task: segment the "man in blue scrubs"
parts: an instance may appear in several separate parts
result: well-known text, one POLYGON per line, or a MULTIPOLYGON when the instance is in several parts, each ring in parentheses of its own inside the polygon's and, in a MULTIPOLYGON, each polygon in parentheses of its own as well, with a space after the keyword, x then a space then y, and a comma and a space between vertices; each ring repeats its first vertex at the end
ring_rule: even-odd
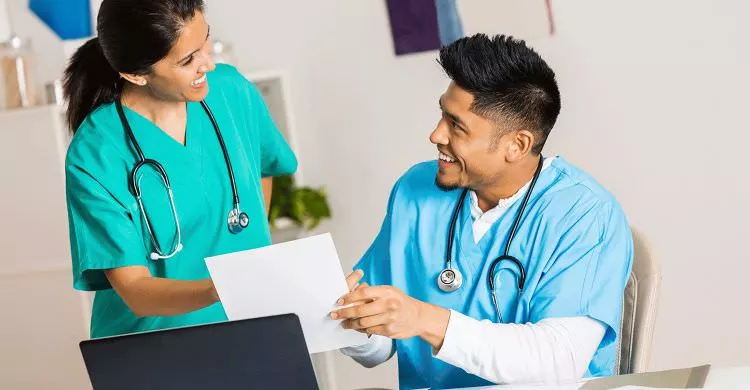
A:
POLYGON ((368 344, 341 350, 369 368, 398 354, 400 388, 448 388, 486 385, 492 383, 560 383, 586 376, 614 375, 624 288, 631 269, 633 252, 631 230, 617 200, 590 176, 560 156, 542 156, 542 149, 560 111, 560 95, 553 70, 529 46, 510 37, 478 35, 460 40, 440 50, 440 63, 452 81, 439 100, 442 117, 429 138, 437 148, 438 159, 413 166, 399 179, 392 190, 382 229, 349 278, 352 291, 338 303, 355 305, 331 313, 332 318, 343 320, 343 326, 370 334, 368 344), (494 261, 505 254, 513 258, 494 261), (455 227, 450 226, 455 211, 455 227))

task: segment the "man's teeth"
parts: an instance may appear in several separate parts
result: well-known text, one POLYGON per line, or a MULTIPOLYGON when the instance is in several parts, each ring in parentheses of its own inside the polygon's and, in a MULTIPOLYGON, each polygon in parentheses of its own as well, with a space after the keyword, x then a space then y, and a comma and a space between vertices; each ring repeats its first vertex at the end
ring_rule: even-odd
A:
POLYGON ((453 159, 442 153, 439 153, 439 159, 447 162, 451 163, 455 162, 455 159, 453 159))
POLYGON ((196 86, 201 84, 202 83, 206 80, 206 75, 204 75, 198 79, 194 80, 191 84, 192 86, 196 86))

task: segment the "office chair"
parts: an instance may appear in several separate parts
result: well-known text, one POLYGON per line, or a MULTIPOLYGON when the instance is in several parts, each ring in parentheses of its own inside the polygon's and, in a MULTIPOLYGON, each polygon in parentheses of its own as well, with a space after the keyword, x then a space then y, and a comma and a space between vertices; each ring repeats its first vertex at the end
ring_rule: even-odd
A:
POLYGON ((626 374, 639 373, 647 371, 651 353, 653 334, 656 320, 661 280, 661 273, 660 264, 652 249, 650 244, 641 232, 632 228, 634 251, 632 270, 624 292, 620 342, 618 348, 615 374, 626 374))

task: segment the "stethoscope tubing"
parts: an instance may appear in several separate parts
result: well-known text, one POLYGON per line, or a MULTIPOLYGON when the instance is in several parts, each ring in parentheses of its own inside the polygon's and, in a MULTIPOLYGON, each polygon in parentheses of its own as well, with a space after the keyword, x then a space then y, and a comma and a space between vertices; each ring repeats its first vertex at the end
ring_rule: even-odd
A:
MULTIPOLYGON (((505 260, 512 262, 518 270, 517 287, 518 285, 518 300, 525 286, 526 278, 525 266, 516 258, 509 255, 511 245, 516 234, 519 225, 542 169, 544 158, 540 154, 540 159, 528 189, 525 194, 510 230, 508 238, 502 255, 493 260, 490 266, 487 279, 488 286, 490 290, 493 303, 499 322, 503 322, 502 315, 499 309, 495 289, 494 279, 496 266, 500 263, 505 260)), ((462 192, 453 213, 449 227, 445 258, 446 268, 452 270, 452 253, 453 243, 458 215, 468 194, 469 189, 465 188, 462 192)))
MULTIPOLYGON (((118 97, 115 102, 118 115, 129 139, 135 150, 139 160, 131 171, 129 177, 129 181, 132 192, 138 202, 139 208, 143 217, 155 251, 152 255, 152 259, 155 257, 163 259, 171 258, 182 249, 181 238, 181 232, 172 189, 166 170, 159 162, 153 159, 146 158, 140 145, 137 140, 124 112, 121 101, 118 97), (138 173, 144 166, 150 166, 154 168, 162 179, 169 195, 171 209, 176 227, 177 234, 176 238, 177 242, 176 246, 169 254, 165 254, 159 245, 152 229, 150 221, 143 205, 142 196, 139 183, 138 173)), ((216 120, 209 106, 205 101, 200 101, 201 105, 211 122, 222 151, 226 164, 231 186, 233 199, 233 208, 229 216, 236 215, 239 226, 234 226, 230 220, 230 229, 234 234, 246 227, 239 222, 245 214, 240 211, 240 201, 233 169, 226 145, 216 120)))

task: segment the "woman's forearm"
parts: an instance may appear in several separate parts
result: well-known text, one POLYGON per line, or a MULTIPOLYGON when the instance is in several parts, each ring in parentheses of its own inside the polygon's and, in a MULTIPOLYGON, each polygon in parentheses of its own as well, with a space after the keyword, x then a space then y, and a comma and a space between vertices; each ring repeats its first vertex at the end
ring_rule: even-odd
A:
POLYGON ((132 304, 128 303, 137 316, 168 316, 188 313, 208 306, 218 301, 218 297, 211 279, 192 281, 186 281, 149 277, 138 281, 131 286, 132 304))
POLYGON ((120 268, 105 272, 113 287, 133 312, 139 317, 150 316, 170 316, 188 313, 208 306, 218 301, 218 296, 211 279, 188 281, 152 277, 145 268, 137 270, 120 268))
POLYGON ((264 199, 266 207, 266 214, 268 215, 270 208, 270 204, 272 196, 273 181, 273 177, 262 178, 262 188, 264 196, 264 199))

